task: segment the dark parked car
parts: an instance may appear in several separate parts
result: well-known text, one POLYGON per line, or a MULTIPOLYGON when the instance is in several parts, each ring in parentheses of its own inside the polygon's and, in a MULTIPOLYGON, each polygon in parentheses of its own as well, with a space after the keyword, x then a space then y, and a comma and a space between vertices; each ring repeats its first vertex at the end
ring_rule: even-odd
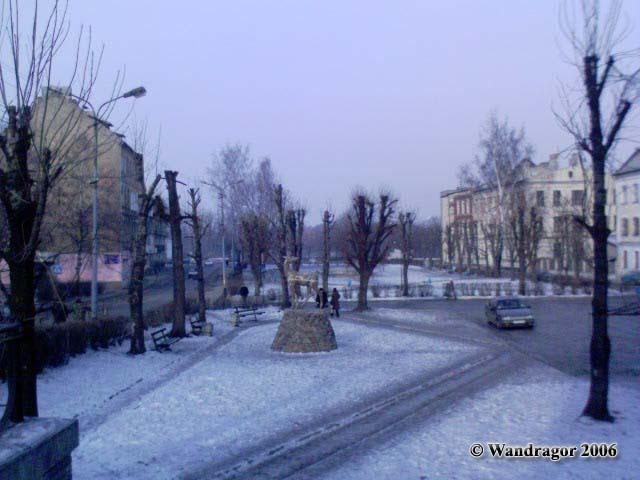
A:
POLYGON ((485 312, 488 323, 500 328, 516 327, 533 328, 535 321, 530 307, 517 298, 499 298, 494 300, 490 300, 485 307, 485 312))

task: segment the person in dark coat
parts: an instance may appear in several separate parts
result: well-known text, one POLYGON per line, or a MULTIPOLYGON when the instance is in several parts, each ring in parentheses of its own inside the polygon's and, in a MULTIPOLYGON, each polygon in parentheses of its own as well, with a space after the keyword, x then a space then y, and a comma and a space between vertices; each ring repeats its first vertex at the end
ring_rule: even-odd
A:
POLYGON ((335 288, 334 287, 331 296, 331 301, 330 301, 332 309, 331 312, 331 316, 333 316, 335 311, 335 313, 336 317, 340 317, 339 311, 340 309, 340 295, 337 289, 335 288))
POLYGON ((328 302, 328 296, 326 291, 322 288, 320 288, 316 296, 316 308, 327 308, 328 302))

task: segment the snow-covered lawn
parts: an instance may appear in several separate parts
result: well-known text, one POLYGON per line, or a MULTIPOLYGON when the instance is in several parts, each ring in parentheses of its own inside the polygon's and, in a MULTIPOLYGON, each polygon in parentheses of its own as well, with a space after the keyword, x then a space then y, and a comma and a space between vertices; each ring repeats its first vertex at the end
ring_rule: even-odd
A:
MULTIPOLYGON (((161 327, 153 328, 146 332, 146 344, 148 351, 143 355, 133 357, 127 354, 129 342, 103 350, 95 351, 89 348, 86 353, 76 357, 72 357, 67 365, 55 368, 47 368, 38 378, 39 411, 41 416, 50 417, 79 418, 81 423, 96 414, 100 414, 102 408, 115 398, 119 399, 132 389, 155 381, 169 370, 178 369, 187 362, 194 361, 218 340, 233 329, 230 323, 231 310, 207 311, 208 321, 214 324, 214 337, 188 337, 173 345, 171 352, 159 353, 154 350, 150 332, 161 327)), ((264 315, 260 316, 260 321, 279 319, 281 314, 275 307, 269 307, 264 315)), ((0 403, 6 403, 6 383, 0 386, 0 403)), ((169 331, 172 325, 168 324, 163 326, 169 331)))
MULTIPOLYGON (((476 348, 468 345, 364 327, 347 323, 334 322, 339 347, 337 351, 318 354, 285 354, 272 352, 270 348, 277 324, 262 325, 241 332, 237 338, 158 388, 142 396, 95 428, 81 433, 81 442, 73 457, 75 479, 151 478, 155 479, 174 478, 209 463, 232 459, 245 448, 271 437, 300 427, 328 412, 346 409, 357 402, 476 352, 476 348)), ((50 381, 50 388, 64 390, 55 401, 63 403, 79 391, 80 385, 74 387, 72 377, 84 367, 92 370, 93 380, 82 386, 81 390, 91 391, 91 384, 99 385, 124 369, 135 370, 141 375, 146 371, 166 368, 165 364, 146 360, 146 355, 139 359, 97 362, 93 359, 85 364, 81 356, 73 369, 62 368, 55 372, 55 381, 50 381)), ((69 406, 48 405, 45 410, 50 416, 69 412, 69 406)), ((88 398, 72 400, 78 412, 96 402, 88 398)), ((103 386, 98 396, 104 397, 103 386)))
POLYGON ((640 470, 640 413, 637 406, 640 401, 640 388, 629 383, 611 385, 610 400, 612 410, 617 419, 613 424, 594 422, 579 416, 589 390, 587 381, 537 367, 528 370, 525 374, 499 386, 466 399, 423 424, 402 433, 396 438, 379 445, 362 456, 323 476, 322 480, 417 479, 592 479, 638 479, 640 470), (613 459, 603 458, 568 458, 555 462, 545 459, 492 458, 487 450, 486 442, 496 442, 514 446, 525 446, 529 443, 539 446, 576 446, 580 455, 580 445, 586 442, 617 443, 618 457, 613 459), (486 451, 481 458, 473 458, 468 451, 473 443, 482 443, 486 451))

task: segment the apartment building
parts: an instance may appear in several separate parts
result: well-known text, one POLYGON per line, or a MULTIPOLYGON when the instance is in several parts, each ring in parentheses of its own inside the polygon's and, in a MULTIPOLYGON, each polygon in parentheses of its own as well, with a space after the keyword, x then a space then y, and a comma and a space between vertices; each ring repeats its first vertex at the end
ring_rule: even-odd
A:
MULTIPOLYGON (((507 197, 494 188, 462 188, 441 192, 441 213, 443 237, 443 262, 458 269, 473 268, 492 268, 496 256, 501 255, 503 268, 515 268, 517 256, 509 225, 510 211, 516 198, 523 199, 529 209, 533 206, 543 228, 536 254, 537 267, 539 271, 580 275, 584 275, 592 270, 592 241, 572 219, 577 215, 589 219, 591 214, 591 181, 588 172, 584 171, 577 156, 569 158, 562 164, 559 155, 551 155, 548 161, 536 164, 527 158, 517 166, 518 180, 510 186, 511 196, 507 197)), ((613 177, 607 175, 606 182, 611 195, 607 207, 607 214, 612 230, 616 222, 615 204, 613 200, 613 177)), ((615 251, 610 256, 615 258, 615 251)))
POLYGON ((637 149, 629 158, 613 175, 615 186, 614 195, 617 211, 617 221, 614 228, 617 245, 616 272, 618 278, 631 271, 640 271, 640 149, 637 149))
MULTIPOLYGON (((92 197, 94 181, 94 160, 96 149, 96 128, 97 124, 98 204, 99 260, 98 281, 106 283, 127 285, 130 266, 130 257, 138 219, 138 195, 145 190, 138 175, 139 169, 144 169, 143 156, 135 151, 125 140, 124 136, 114 131, 110 123, 95 119, 90 111, 82 108, 70 92, 49 88, 47 95, 43 95, 36 101, 33 116, 35 139, 47 145, 54 145, 63 173, 50 194, 43 226, 41 250, 56 262, 52 270, 59 280, 64 282, 79 276, 81 281, 88 281, 91 277, 92 213, 92 197)), ((148 245, 151 255, 162 255, 164 251, 159 252, 157 246, 166 244, 167 229, 155 218, 148 245)))

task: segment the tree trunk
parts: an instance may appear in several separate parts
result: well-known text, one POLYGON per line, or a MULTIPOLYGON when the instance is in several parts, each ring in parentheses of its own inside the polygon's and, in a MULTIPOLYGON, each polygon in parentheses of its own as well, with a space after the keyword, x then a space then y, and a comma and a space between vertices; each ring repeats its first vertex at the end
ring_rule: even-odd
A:
POLYGON ((613 421, 608 409, 609 367, 611 345, 608 333, 608 268, 607 245, 609 233, 606 223, 605 209, 606 201, 605 174, 605 154, 598 150, 593 157, 594 189, 593 219, 594 261, 594 290, 592 300, 592 315, 593 319, 592 336, 590 346, 590 377, 591 381, 589 399, 584 409, 583 414, 598 420, 613 421))
POLYGON ((402 270, 402 296, 407 297, 409 296, 408 275, 409 266, 409 262, 408 259, 403 259, 402 270))
POLYGON ((332 217, 329 211, 325 211, 323 217, 323 249, 322 272, 322 287, 326 293, 329 291, 330 258, 330 232, 332 217))
MULTIPOLYGON (((35 369, 36 361, 35 336, 35 255, 30 255, 26 258, 22 258, 19 262, 10 258, 9 263, 11 291, 10 304, 11 313, 14 320, 21 324, 23 336, 20 345, 20 366, 18 383, 22 393, 25 416, 38 417, 37 389, 36 373, 35 369)), ((14 232, 12 239, 17 239, 21 234, 14 232)))
POLYGON ((206 305, 205 288, 204 273, 202 253, 202 244, 201 240, 202 236, 199 220, 197 216, 197 212, 194 208, 194 218, 192 219, 195 242, 195 259, 197 275, 198 305, 198 322, 206 322, 206 305))
POLYGON ((146 260, 145 246, 146 240, 146 233, 144 233, 145 240, 142 249, 140 249, 140 243, 142 234, 139 235, 136 241, 134 261, 129 287, 129 296, 130 316, 133 326, 130 349, 129 353, 134 355, 146 353, 146 348, 144 338, 143 294, 144 271, 146 260))
POLYGON ((165 171, 165 177, 167 184, 169 203, 169 218, 171 229, 172 248, 174 316, 172 328, 170 336, 175 337, 186 337, 185 316, 185 280, 181 226, 182 217, 177 192, 176 180, 177 172, 169 171, 165 171))
POLYGON ((282 308, 287 308, 291 307, 289 288, 286 273, 283 265, 278 265, 278 267, 280 274, 282 294, 283 298, 281 304, 282 308))
POLYGON ((367 297, 369 285, 370 276, 366 273, 362 272, 364 273, 360 273, 359 277, 358 302, 356 310, 359 311, 363 311, 368 309, 367 297))

